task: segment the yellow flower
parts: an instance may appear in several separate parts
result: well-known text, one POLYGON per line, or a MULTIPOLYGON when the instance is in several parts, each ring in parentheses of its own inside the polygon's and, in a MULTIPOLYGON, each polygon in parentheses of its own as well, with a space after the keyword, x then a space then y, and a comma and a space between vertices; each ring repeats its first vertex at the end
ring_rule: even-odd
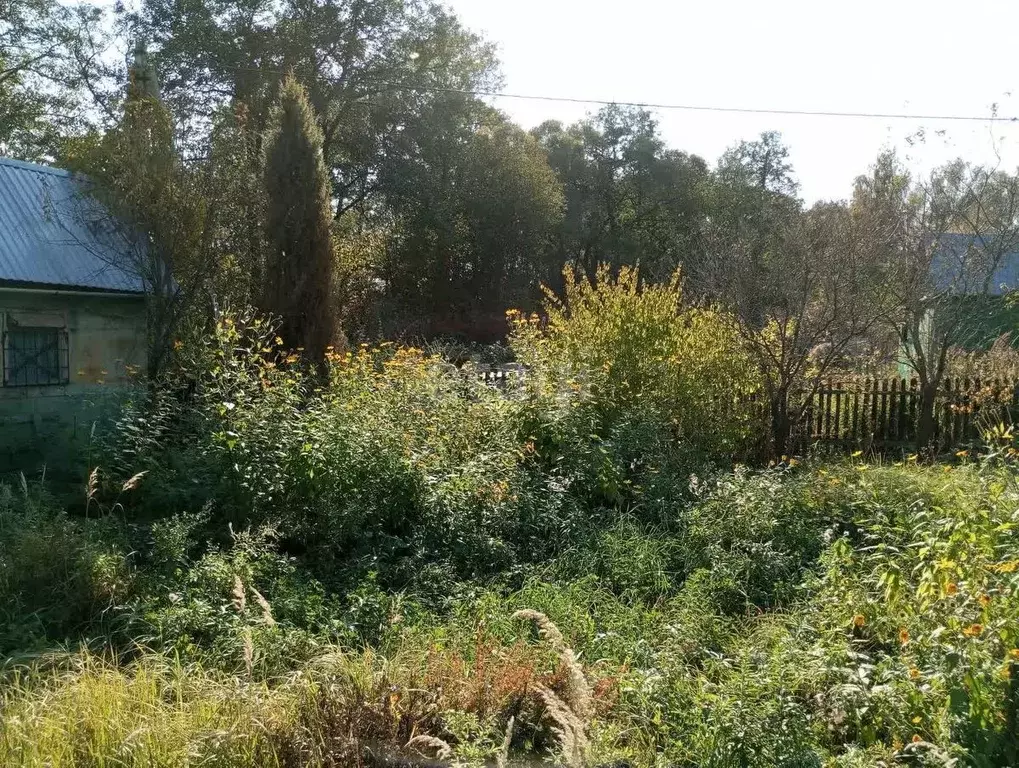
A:
POLYGON ((180 340, 175 340, 173 343, 173 348, 176 350, 180 350, 183 346, 183 342, 180 340))
POLYGON ((958 586, 954 582, 950 582, 946 587, 945 591, 949 595, 955 595, 958 591, 958 586))
POLYGON ((911 740, 914 743, 918 743, 922 741, 922 739, 918 734, 914 734, 911 740))
POLYGON ((862 456, 863 452, 862 450, 858 450, 854 452, 851 455, 852 458, 857 458, 861 456, 862 456))
POLYGON ((982 633, 983 629, 982 625, 977 623, 973 623, 968 627, 963 630, 963 634, 968 637, 977 637, 982 633))
POLYGON ((968 457, 970 451, 966 450, 961 450, 955 453, 956 457, 963 458, 968 457))
POLYGON ((905 645, 909 643, 910 639, 910 634, 906 628, 900 628, 898 635, 899 640, 900 644, 905 645))
POLYGON ((984 594, 979 596, 978 600, 981 605, 985 607, 989 605, 991 601, 991 599, 989 595, 984 594))
POLYGON ((916 454, 911 454, 906 458, 907 462, 916 462, 918 459, 918 455, 916 454))
POLYGON ((919 724, 922 722, 922 718, 919 716, 914 716, 911 722, 914 724, 919 724))
POLYGON ((794 467, 798 465, 800 462, 796 458, 793 458, 789 459, 788 464, 790 467, 794 467))
POLYGON ((1013 648, 1008 652, 1008 656, 1013 659, 1019 660, 1019 648, 1013 648))
POLYGON ((866 624, 866 620, 864 614, 856 614, 853 618, 853 625, 856 627, 862 627, 866 624))
POLYGON ((920 671, 916 667, 912 667, 909 671, 910 678, 915 680, 920 677, 920 671))
POLYGON ((1012 573, 1019 569, 1019 560, 1012 560, 999 563, 992 565, 991 569, 999 573, 1012 573))

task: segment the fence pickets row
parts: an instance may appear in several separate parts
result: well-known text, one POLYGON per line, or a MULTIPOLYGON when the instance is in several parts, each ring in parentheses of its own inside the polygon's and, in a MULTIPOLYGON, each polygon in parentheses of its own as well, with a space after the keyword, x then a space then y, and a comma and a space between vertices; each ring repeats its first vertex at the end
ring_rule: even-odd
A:
MULTIPOLYGON (((893 378, 824 382, 812 396, 795 436, 797 443, 843 443, 857 445, 871 445, 908 443, 916 440, 919 411, 920 393, 918 380, 893 378)), ((1019 405, 1019 379, 947 378, 939 389, 935 402, 936 433, 939 444, 945 447, 957 446, 980 437, 979 413, 988 401, 1000 406, 1014 407, 1019 405)))
MULTIPOLYGON (((920 388, 917 379, 887 378, 862 378, 824 381, 813 394, 792 436, 793 448, 798 451, 818 443, 844 446, 875 447, 911 444, 916 441, 920 399, 920 388)), ((935 403, 935 431, 938 444, 946 449, 980 438, 980 411, 990 403, 1019 409, 1019 378, 946 378, 940 386, 935 403)), ((527 374, 521 366, 489 367, 478 372, 488 385, 503 387, 527 374)), ((999 409, 993 416, 1003 415, 999 409)))

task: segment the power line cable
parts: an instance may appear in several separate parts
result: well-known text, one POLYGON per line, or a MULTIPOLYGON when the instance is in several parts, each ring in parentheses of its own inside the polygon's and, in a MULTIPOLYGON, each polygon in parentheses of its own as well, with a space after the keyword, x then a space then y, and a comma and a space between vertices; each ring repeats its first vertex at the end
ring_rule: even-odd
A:
MULTIPOLYGON (((770 108, 763 108, 625 101, 561 96, 526 94, 480 89, 464 89, 376 80, 369 80, 369 82, 391 90, 400 90, 430 93, 443 93, 479 97, 606 106, 621 106, 647 109, 747 114, 868 119, 917 120, 970 122, 1018 123, 1019 118, 994 115, 982 116, 946 114, 916 114, 770 108)), ((260 68, 222 67, 236 71, 262 72, 266 74, 283 75, 283 71, 260 68)), ((339 82, 338 78, 323 78, 331 82, 339 82)))
POLYGON ((727 113, 856 118, 991 122, 1019 122, 1018 117, 986 116, 879 113, 766 108, 733 107, 645 102, 631 102, 556 96, 546 96, 482 90, 472 90, 398 84, 394 83, 380 83, 390 88, 522 100, 558 102, 607 106, 614 105, 648 109, 716 112, 727 113))

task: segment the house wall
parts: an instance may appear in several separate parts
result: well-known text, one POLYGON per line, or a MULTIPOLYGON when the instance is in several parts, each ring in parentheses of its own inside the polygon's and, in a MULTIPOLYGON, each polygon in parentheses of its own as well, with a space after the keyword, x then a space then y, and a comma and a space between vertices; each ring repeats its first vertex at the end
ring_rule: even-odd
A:
POLYGON ((34 473, 46 464, 47 472, 85 470, 70 465, 83 460, 78 451, 87 445, 94 421, 115 406, 130 380, 132 370, 144 371, 146 360, 145 314, 143 298, 136 295, 79 295, 49 291, 19 291, 0 287, 0 331, 5 330, 9 314, 13 313, 22 324, 64 325, 68 336, 69 382, 64 385, 36 386, 3 386, 0 377, 0 473, 16 470, 34 473))

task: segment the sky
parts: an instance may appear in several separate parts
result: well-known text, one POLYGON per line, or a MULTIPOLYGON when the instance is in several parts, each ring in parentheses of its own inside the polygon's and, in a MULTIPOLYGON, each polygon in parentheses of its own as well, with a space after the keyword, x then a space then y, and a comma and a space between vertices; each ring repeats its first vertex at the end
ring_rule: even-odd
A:
MULTIPOLYGON (((854 0, 702 0, 444 0, 468 27, 497 45, 502 64, 503 92, 603 100, 749 108, 988 117, 996 104, 999 116, 1019 117, 1019 73, 1013 40, 1019 25, 1019 3, 1014 0, 854 0)), ((712 164, 729 145, 773 129, 783 133, 805 202, 850 197, 854 178, 867 171, 880 151, 894 147, 917 174, 955 157, 1015 170, 1019 162, 1019 122, 962 122, 735 114, 672 110, 655 112, 668 146, 697 154, 712 164)), ((500 98, 489 100, 526 128, 550 118, 572 123, 599 107, 500 98)))

